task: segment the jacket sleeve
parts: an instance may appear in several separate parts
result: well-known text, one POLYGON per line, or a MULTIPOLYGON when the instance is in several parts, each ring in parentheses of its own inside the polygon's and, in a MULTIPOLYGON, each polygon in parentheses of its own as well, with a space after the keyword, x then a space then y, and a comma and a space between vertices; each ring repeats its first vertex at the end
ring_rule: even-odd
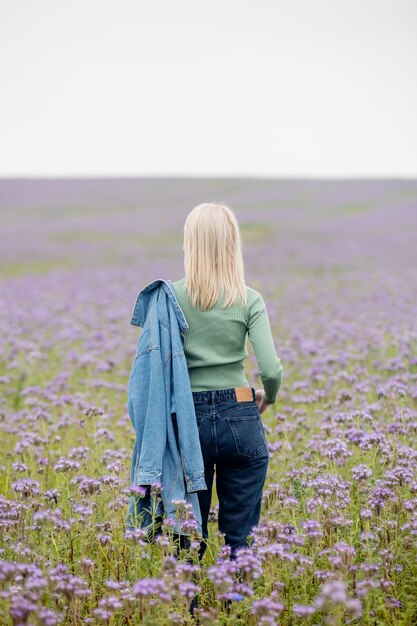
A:
POLYGON ((151 304, 153 312, 146 323, 139 344, 141 348, 135 359, 130 381, 129 405, 133 414, 136 434, 140 448, 140 452, 135 475, 137 485, 147 485, 153 482, 161 482, 163 462, 166 449, 167 430, 166 419, 167 411, 165 394, 161 392, 164 382, 164 365, 161 354, 161 350, 151 346, 151 337, 156 338, 160 337, 158 317, 156 313, 156 303, 154 299, 151 304))
POLYGON ((172 383, 175 396, 175 401, 176 417, 178 428, 179 451, 188 493, 199 491, 206 490, 204 464, 199 437, 194 405, 185 354, 181 351, 174 352, 172 362, 172 383))

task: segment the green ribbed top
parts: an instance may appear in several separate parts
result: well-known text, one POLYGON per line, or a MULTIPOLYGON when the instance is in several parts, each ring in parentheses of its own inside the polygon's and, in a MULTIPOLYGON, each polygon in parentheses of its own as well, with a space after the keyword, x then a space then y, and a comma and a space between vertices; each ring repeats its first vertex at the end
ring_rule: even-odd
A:
POLYGON ((246 285, 248 299, 246 307, 235 305, 222 309, 223 294, 212 309, 204 311, 192 307, 186 291, 185 278, 175 281, 171 281, 179 304, 190 327, 185 330, 184 351, 186 358, 192 391, 223 389, 239 386, 250 386, 245 374, 244 362, 248 355, 245 338, 249 337, 258 365, 259 373, 265 392, 265 401, 271 404, 275 402, 283 378, 283 366, 276 352, 265 302, 261 294, 257 291, 246 285))

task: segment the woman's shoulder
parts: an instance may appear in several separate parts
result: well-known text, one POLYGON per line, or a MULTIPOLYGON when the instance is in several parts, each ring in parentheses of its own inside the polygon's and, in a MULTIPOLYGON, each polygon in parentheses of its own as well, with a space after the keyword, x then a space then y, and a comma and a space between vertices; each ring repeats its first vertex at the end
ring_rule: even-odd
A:
POLYGON ((263 300, 262 294, 257 290, 245 284, 248 297, 247 301, 249 306, 255 302, 262 302, 263 300))
POLYGON ((182 277, 182 278, 175 280, 171 280, 172 285, 176 288, 178 288, 184 286, 185 282, 185 277, 182 277))
MULTIPOLYGON (((247 294, 247 299, 246 308, 249 309, 254 305, 256 306, 256 302, 260 306, 262 306, 264 301, 261 293, 256 289, 250 286, 245 283, 245 286, 247 294)), ((181 294, 185 291, 185 277, 181 277, 181 278, 171 281, 176 291, 181 294)))

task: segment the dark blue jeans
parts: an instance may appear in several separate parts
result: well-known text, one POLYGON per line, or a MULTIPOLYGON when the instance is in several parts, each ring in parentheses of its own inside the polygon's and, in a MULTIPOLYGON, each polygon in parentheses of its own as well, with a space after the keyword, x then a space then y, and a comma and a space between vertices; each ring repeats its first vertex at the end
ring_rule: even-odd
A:
POLYGON ((231 547, 231 559, 236 558, 236 551, 241 547, 249 547, 247 539, 253 527, 259 524, 263 487, 265 482, 269 460, 268 446, 258 406, 255 400, 255 389, 251 387, 252 400, 237 401, 235 388, 216 390, 193 392, 193 397, 205 469, 205 479, 208 490, 197 492, 202 516, 202 533, 204 539, 201 543, 199 555, 201 561, 207 547, 208 531, 208 517, 211 506, 213 479, 216 474, 216 489, 219 501, 218 528, 225 536, 225 543, 231 547))

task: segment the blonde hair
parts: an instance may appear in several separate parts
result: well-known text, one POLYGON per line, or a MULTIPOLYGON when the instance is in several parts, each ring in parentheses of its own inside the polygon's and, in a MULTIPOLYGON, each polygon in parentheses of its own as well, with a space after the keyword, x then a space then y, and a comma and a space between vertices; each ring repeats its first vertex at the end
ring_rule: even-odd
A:
POLYGON ((185 284, 187 292, 193 307, 199 306, 202 310, 211 309, 223 293, 224 296, 223 308, 240 302, 244 306, 247 301, 247 295, 245 283, 241 236, 238 221, 230 208, 224 204, 204 203, 195 207, 187 216, 184 226, 184 256, 185 284))

